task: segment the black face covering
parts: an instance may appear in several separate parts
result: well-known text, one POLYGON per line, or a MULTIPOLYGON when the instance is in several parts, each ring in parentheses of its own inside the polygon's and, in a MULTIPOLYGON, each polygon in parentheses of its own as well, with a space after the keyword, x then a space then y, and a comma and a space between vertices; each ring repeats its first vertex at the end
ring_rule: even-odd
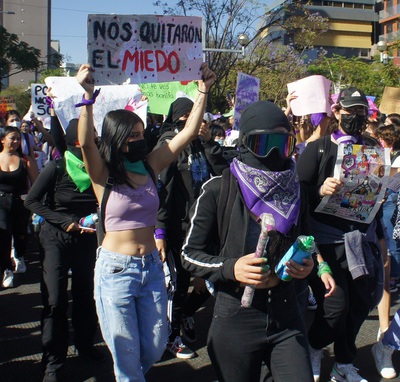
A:
POLYGON ((142 140, 128 142, 127 144, 128 148, 128 152, 127 153, 123 153, 125 157, 128 161, 133 163, 145 159, 148 153, 147 143, 145 139, 140 139, 142 140))
POLYGON ((177 128, 179 132, 183 129, 185 125, 187 120, 179 120, 174 124, 176 128, 177 128))
POLYGON ((356 136, 360 134, 364 125, 366 117, 360 115, 354 114, 348 115, 350 114, 341 114, 341 120, 340 125, 346 134, 348 134, 352 136, 356 136))
POLYGON ((247 165, 260 170, 279 171, 283 171, 289 168, 291 162, 291 158, 282 158, 278 149, 276 148, 272 149, 269 153, 265 158, 259 158, 255 156, 246 148, 242 146, 239 150, 238 159, 247 165))

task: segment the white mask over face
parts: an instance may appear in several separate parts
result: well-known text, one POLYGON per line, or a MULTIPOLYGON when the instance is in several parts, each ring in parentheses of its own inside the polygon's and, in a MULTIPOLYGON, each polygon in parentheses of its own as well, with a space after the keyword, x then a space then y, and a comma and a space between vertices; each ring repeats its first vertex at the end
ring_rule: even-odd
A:
POLYGON ((21 124, 21 121, 16 121, 16 120, 14 121, 10 123, 9 122, 9 126, 20 128, 21 124))

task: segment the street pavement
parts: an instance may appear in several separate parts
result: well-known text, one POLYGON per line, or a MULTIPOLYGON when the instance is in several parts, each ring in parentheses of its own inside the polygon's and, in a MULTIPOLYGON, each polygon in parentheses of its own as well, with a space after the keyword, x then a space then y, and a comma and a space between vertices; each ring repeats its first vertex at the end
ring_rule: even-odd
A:
MULTIPOLYGON (((15 287, 8 289, 0 289, 0 382, 41 382, 41 374, 40 313, 41 315, 40 276, 39 261, 36 242, 32 239, 29 246, 30 250, 26 257, 28 267, 26 274, 15 274, 15 287)), ((179 360, 166 353, 163 357, 146 375, 147 382, 216 382, 216 376, 208 357, 206 347, 206 337, 212 314, 213 302, 210 298, 205 307, 198 311, 195 316, 196 324, 197 340, 191 347, 196 353, 196 357, 189 360, 179 360)), ((100 364, 81 359, 74 352, 72 344, 69 348, 67 360, 62 375, 64 382, 114 382, 111 358, 99 332, 95 346, 106 354, 106 361, 100 364)), ((360 374, 370 382, 386 381, 376 371, 370 349, 375 341, 378 328, 378 318, 377 311, 373 310, 365 322, 359 334, 357 343, 358 349, 358 354, 354 363, 360 370, 360 374)), ((324 357, 322 361, 321 382, 329 381, 329 374, 334 362, 332 347, 327 347, 324 351, 324 357)), ((392 296, 391 315, 400 307, 400 294, 395 292, 392 296)), ((400 353, 396 351, 393 358, 396 369, 400 371, 400 353)), ((312 318, 312 313, 308 313, 308 320, 312 318)), ((400 377, 396 377, 393 381, 400 381, 400 377)))

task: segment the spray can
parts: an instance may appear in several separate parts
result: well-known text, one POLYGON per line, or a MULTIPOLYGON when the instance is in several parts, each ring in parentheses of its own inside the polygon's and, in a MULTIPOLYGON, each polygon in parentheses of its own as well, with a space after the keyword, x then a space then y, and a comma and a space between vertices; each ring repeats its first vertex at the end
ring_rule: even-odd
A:
POLYGON ((314 237, 310 236, 300 235, 286 253, 275 268, 275 272, 281 280, 286 281, 292 280, 292 278, 286 271, 286 267, 285 263, 292 260, 299 264, 303 264, 303 259, 312 257, 310 256, 315 250, 315 246, 314 237))
POLYGON ((95 229, 96 228, 96 224, 98 220, 98 215, 97 213, 93 213, 89 215, 81 218, 79 221, 79 225, 86 228, 91 228, 95 229))

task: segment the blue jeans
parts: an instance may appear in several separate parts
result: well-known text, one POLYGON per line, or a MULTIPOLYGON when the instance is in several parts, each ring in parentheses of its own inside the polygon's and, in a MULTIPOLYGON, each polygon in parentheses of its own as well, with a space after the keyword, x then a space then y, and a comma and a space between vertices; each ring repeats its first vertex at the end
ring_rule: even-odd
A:
POLYGON ((400 349, 400 309, 398 309, 395 314, 391 323, 387 331, 386 331, 382 341, 384 345, 388 346, 395 350, 399 351, 400 349))
POLYGON ((387 234, 385 237, 387 248, 390 252, 391 256, 391 276, 395 278, 400 278, 400 252, 397 247, 397 243, 393 238, 393 231, 394 227, 391 221, 397 202, 397 193, 392 192, 388 195, 387 199, 383 205, 383 215, 382 220, 385 229, 386 227, 387 234))
POLYGON ((98 257, 95 268, 95 297, 98 316, 103 337, 111 353, 114 363, 114 370, 117 382, 145 382, 144 375, 156 361, 160 359, 165 349, 168 334, 167 315, 167 295, 162 264, 157 249, 142 257, 129 256, 115 253, 100 247, 98 251, 98 257))

